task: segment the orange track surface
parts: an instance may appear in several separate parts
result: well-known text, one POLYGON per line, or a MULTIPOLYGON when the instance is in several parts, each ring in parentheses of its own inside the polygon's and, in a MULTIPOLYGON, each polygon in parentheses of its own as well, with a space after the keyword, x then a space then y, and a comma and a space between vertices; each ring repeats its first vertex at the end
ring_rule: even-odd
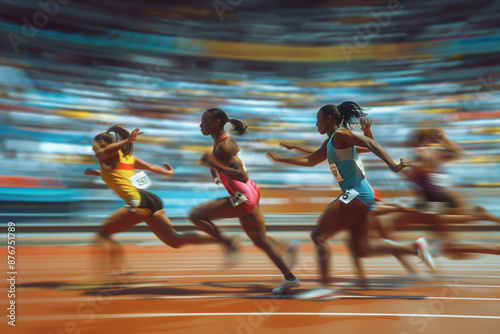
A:
MULTIPOLYGON (((300 261, 293 271, 301 280, 302 286, 281 298, 272 296, 271 289, 277 286, 281 278, 279 272, 261 252, 251 245, 245 245, 239 265, 229 270, 222 270, 223 259, 220 248, 215 246, 188 247, 178 250, 158 245, 143 246, 124 245, 127 256, 127 266, 134 274, 111 278, 107 283, 97 283, 91 280, 91 250, 90 246, 16 247, 16 327, 7 325, 8 317, 2 316, 1 333, 79 333, 83 334, 116 333, 232 333, 236 334, 271 333, 391 333, 402 334, 425 333, 499 333, 500 324, 500 260, 493 256, 482 256, 472 260, 453 261, 441 258, 437 260, 439 271, 435 277, 428 276, 422 263, 417 267, 429 280, 412 280, 392 257, 364 259, 367 276, 372 284, 371 289, 363 289, 348 284, 356 281, 349 258, 342 245, 335 245, 332 273, 337 282, 331 286, 340 290, 329 300, 301 300, 300 297, 318 287, 312 245, 307 243, 300 246, 300 261)), ((4 315, 8 314, 8 289, 4 279, 0 298, 4 315)), ((0 255, 7 258, 5 245, 0 255)))

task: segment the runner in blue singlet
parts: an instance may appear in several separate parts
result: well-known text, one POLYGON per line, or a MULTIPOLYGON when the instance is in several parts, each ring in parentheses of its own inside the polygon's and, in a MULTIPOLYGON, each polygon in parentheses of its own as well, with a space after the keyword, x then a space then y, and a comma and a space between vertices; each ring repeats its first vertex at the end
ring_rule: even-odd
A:
POLYGON ((358 157, 355 146, 339 149, 335 148, 334 144, 335 132, 345 128, 338 127, 330 138, 327 147, 327 156, 330 169, 336 180, 338 182, 343 194, 340 199, 347 203, 354 198, 356 198, 368 206, 369 210, 372 210, 374 206, 374 193, 373 189, 365 178, 364 169, 361 161, 358 157))
POLYGON ((357 155, 355 146, 366 148, 383 160, 395 173, 410 165, 409 159, 402 159, 398 165, 392 159, 373 139, 350 131, 351 125, 357 123, 360 118, 366 115, 358 105, 350 100, 339 105, 325 105, 318 111, 316 125, 320 134, 327 134, 328 138, 318 150, 303 156, 287 158, 282 158, 269 151, 267 156, 276 162, 302 166, 314 166, 328 158, 330 165, 330 169, 341 187, 343 194, 329 204, 318 220, 316 228, 312 233, 311 237, 316 246, 319 264, 322 277, 321 281, 327 285, 330 281, 329 275, 331 251, 327 240, 342 230, 349 230, 357 256, 364 256, 375 253, 396 254, 416 254, 430 267, 434 270, 434 262, 428 250, 426 241, 423 237, 413 243, 403 244, 397 244, 390 240, 385 239, 368 242, 367 233, 370 217, 369 211, 373 208, 374 198, 373 191, 365 177, 362 165, 357 163, 357 155))

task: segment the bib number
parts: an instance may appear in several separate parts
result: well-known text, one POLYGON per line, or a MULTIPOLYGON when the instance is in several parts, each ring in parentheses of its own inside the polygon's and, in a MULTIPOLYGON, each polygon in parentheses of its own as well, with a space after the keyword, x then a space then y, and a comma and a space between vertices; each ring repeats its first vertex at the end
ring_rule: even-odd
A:
POLYGON ((448 175, 439 173, 433 173, 429 176, 431 177, 431 182, 435 185, 445 188, 446 187, 450 187, 452 184, 451 179, 448 175))
POLYGON ((147 175, 144 171, 140 171, 140 172, 130 177, 130 182, 131 180, 132 185, 139 189, 144 189, 148 188, 151 184, 151 182, 147 175))
POLYGON ((337 182, 340 182, 344 180, 340 174, 340 173, 335 163, 330 163, 332 164, 329 164, 330 169, 337 182))
POLYGON ((339 197, 340 200, 346 204, 347 204, 353 200, 360 193, 353 189, 350 190, 348 190, 343 194, 339 197))
POLYGON ((229 197, 229 199, 233 207, 237 206, 247 201, 248 200, 245 196, 244 194, 239 191, 236 191, 234 196, 233 197, 229 197))

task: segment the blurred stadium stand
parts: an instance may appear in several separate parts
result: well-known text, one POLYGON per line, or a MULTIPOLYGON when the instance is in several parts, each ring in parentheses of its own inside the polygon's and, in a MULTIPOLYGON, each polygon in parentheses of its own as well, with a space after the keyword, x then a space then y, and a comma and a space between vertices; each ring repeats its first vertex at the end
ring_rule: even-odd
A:
MULTIPOLYGON (((466 148, 467 156, 445 168, 458 192, 463 193, 472 204, 480 204, 500 216, 498 201, 500 182, 500 1, 467 1, 274 1, 243 0, 223 13, 214 6, 215 1, 73 1, 46 9, 38 1, 0 0, 0 156, 3 164, 0 179, 1 221, 14 221, 32 231, 90 230, 121 204, 99 179, 83 175, 85 168, 98 168, 89 145, 94 135, 117 123, 145 131, 136 144, 135 155, 156 165, 168 161, 176 170, 171 180, 150 174, 154 184, 150 190, 163 197, 168 215, 181 225, 188 225, 184 219, 190 207, 207 199, 226 195, 222 188, 212 183, 207 170, 197 164, 202 152, 210 148, 212 139, 203 137, 198 128, 202 111, 215 105, 250 124, 250 133, 238 139, 249 175, 263 190, 263 205, 271 226, 294 224, 295 229, 308 229, 304 222, 313 224, 315 217, 339 189, 326 166, 303 168, 273 164, 264 156, 268 149, 278 150, 279 141, 290 141, 317 148, 325 138, 316 133, 316 111, 324 104, 353 100, 365 107, 374 121, 373 134, 394 158, 409 156, 406 140, 413 129, 440 126, 452 140, 466 148), (286 217, 304 215, 291 221, 286 217), (293 194, 302 200, 290 199, 293 194)), ((406 181, 389 171, 379 159, 371 154, 363 156, 368 179, 390 201, 409 203, 415 200, 406 181)))

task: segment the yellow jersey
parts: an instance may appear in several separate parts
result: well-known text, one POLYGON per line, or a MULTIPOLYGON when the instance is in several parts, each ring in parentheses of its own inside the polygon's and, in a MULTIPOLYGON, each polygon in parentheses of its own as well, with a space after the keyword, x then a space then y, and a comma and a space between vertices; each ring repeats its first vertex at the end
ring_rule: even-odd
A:
POLYGON ((135 159, 132 155, 124 156, 121 150, 118 153, 120 157, 119 163, 117 167, 111 171, 106 171, 101 166, 100 173, 102 179, 112 190, 130 206, 137 206, 140 202, 140 194, 137 188, 131 184, 130 177, 135 175, 134 169, 135 159))

